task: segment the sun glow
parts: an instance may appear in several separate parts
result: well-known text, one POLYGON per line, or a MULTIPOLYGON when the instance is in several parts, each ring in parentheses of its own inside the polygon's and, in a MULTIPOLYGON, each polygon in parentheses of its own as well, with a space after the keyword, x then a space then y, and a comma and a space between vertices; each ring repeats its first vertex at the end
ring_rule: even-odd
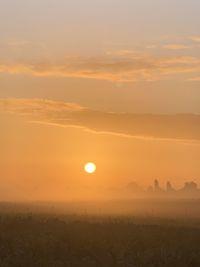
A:
POLYGON ((92 174, 93 173, 96 171, 96 165, 94 163, 90 162, 86 164, 85 164, 84 168, 85 172, 92 174))

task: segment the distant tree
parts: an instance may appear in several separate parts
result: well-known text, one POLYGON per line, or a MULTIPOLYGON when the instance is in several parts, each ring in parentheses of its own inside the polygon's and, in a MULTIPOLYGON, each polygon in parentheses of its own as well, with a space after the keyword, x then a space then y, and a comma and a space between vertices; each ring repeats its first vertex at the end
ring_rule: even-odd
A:
POLYGON ((154 181, 154 190, 156 191, 160 191, 159 181, 156 179, 154 181))
POLYGON ((191 190, 195 190, 195 192, 198 188, 197 184, 196 183, 192 181, 191 183, 190 181, 190 188, 191 190))
POLYGON ((185 182, 183 189, 184 191, 189 192, 193 192, 198 190, 198 187, 196 183, 192 181, 190 182, 185 182))
POLYGON ((168 193, 173 192, 175 191, 172 186, 170 181, 167 181, 166 186, 166 190, 168 193))
POLYGON ((143 191, 141 187, 135 182, 134 181, 130 183, 127 185, 127 190, 131 192, 142 192, 143 191))

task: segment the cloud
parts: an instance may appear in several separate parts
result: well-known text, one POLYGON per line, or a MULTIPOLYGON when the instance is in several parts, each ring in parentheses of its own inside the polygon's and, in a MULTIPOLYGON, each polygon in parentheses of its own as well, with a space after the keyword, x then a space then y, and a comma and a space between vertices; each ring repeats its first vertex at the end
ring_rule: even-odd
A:
MULTIPOLYGON (((152 81, 167 79, 171 79, 176 75, 188 74, 190 76, 191 73, 196 73, 200 71, 200 58, 188 56, 153 56, 146 53, 126 50, 119 50, 121 51, 116 51, 101 57, 92 57, 88 58, 84 57, 67 57, 63 59, 55 61, 51 60, 49 62, 45 60, 40 62, 19 61, 12 63, 5 62, 0 62, 0 73, 21 74, 25 74, 43 77, 50 77, 54 76, 59 77, 68 77, 81 78, 105 80, 109 81, 118 82, 150 81, 152 81)), ((181 79, 184 77, 178 77, 181 79)))
POLYGON ((195 42, 199 43, 200 41, 200 36, 191 36, 189 39, 195 42))
POLYGON ((192 78, 188 79, 191 81, 200 81, 200 77, 194 77, 192 78))
POLYGON ((166 44, 168 45, 163 45, 164 50, 165 49, 172 50, 180 50, 192 48, 192 46, 181 44, 166 44))
POLYGON ((48 100, 36 99, 12 99, 9 98, 5 99, 0 99, 0 111, 22 115, 27 117, 29 121, 33 121, 38 123, 54 125, 64 127, 78 127, 91 132, 96 133, 114 134, 125 137, 133 137, 149 139, 164 139, 196 141, 200 142, 200 115, 185 114, 179 115, 163 115, 141 114, 116 113, 96 111, 71 103, 67 103, 48 100))

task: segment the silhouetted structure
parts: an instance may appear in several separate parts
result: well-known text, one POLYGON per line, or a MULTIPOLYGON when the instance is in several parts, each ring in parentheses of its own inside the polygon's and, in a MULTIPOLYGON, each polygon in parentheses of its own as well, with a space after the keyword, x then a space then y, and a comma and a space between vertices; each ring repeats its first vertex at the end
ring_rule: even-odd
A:
POLYGON ((154 185, 154 190, 157 191, 160 189, 158 180, 156 179, 155 178, 154 185))
POLYGON ((171 193, 175 191, 172 186, 170 181, 169 180, 166 184, 166 192, 171 193))
POLYGON ((135 182, 132 182, 127 185, 127 190, 131 192, 137 193, 141 193, 143 191, 141 187, 135 182))
POLYGON ((127 185, 126 191, 127 190, 133 194, 142 195, 148 194, 148 196, 157 197, 165 197, 182 198, 186 197, 187 198, 199 198, 200 200, 200 189, 199 189, 197 184, 193 181, 189 182, 185 182, 184 186, 180 189, 175 189, 172 185, 170 181, 166 181, 166 188, 164 189, 161 188, 158 179, 154 179, 154 184, 153 186, 149 186, 146 190, 142 189, 137 183, 133 182, 127 185))
POLYGON ((198 191, 198 187, 196 183, 192 181, 193 182, 187 182, 185 183, 183 188, 182 191, 184 191, 186 193, 196 193, 198 191))
POLYGON ((161 193, 163 191, 160 186, 159 183, 160 182, 156 179, 155 178, 154 185, 154 191, 157 193, 161 193))

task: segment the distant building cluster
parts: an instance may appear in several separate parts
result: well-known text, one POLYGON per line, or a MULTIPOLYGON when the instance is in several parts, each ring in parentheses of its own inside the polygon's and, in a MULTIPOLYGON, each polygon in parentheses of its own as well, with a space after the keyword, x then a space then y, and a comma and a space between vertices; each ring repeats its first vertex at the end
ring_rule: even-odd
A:
POLYGON ((167 181, 166 184, 165 188, 160 186, 159 180, 155 178, 154 183, 154 184, 146 189, 141 188, 137 183, 133 182, 128 185, 127 188, 130 193, 141 194, 147 194, 151 196, 162 197, 162 196, 165 197, 169 196, 174 197, 200 197, 200 190, 198 187, 197 183, 196 183, 193 181, 189 182, 185 182, 183 187, 179 189, 175 189, 172 185, 170 181, 167 181))

